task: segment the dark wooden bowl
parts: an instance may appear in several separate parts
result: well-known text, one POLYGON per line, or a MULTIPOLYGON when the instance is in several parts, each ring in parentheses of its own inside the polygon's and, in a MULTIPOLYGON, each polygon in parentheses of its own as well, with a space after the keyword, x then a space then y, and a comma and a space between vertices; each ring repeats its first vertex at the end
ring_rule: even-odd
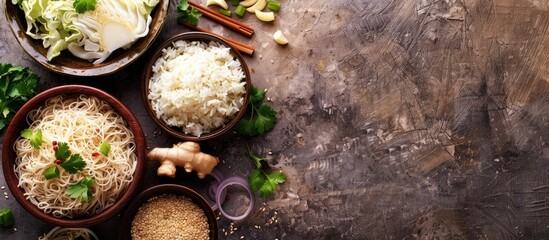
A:
POLYGON ((5 0, 5 12, 8 23, 15 37, 25 52, 37 62, 51 71, 63 74, 77 76, 100 76, 110 74, 130 64, 145 52, 159 34, 167 16, 169 5, 169 0, 160 0, 158 4, 151 14, 152 21, 149 27, 149 32, 146 36, 139 39, 127 50, 120 49, 113 52, 102 64, 94 64, 86 60, 75 57, 67 50, 62 51, 62 53, 51 61, 47 61, 47 49, 42 46, 42 42, 32 38, 25 33, 27 26, 23 12, 18 6, 11 3, 11 0, 5 0))
POLYGON ((114 97, 103 91, 92 87, 77 85, 64 85, 66 86, 55 87, 40 93, 28 101, 15 115, 5 132, 2 153, 2 170, 8 186, 12 194, 19 203, 29 212, 36 217, 52 225, 64 227, 84 227, 94 225, 109 219, 116 214, 129 203, 132 198, 136 195, 145 173, 147 161, 146 156, 146 143, 144 134, 138 121, 129 109, 122 103, 114 97), (25 198, 23 189, 18 187, 18 179, 14 171, 15 157, 14 144, 23 129, 28 128, 28 124, 26 118, 29 111, 38 107, 43 104, 49 98, 60 95, 71 96, 77 96, 82 94, 96 97, 105 101, 113 107, 127 123, 129 128, 134 134, 136 148, 137 164, 132 181, 125 192, 115 204, 96 215, 77 218, 58 218, 45 213, 25 198))
POLYGON ((208 203, 200 194, 189 188, 175 184, 163 184, 154 186, 144 191, 138 195, 125 211, 121 219, 121 225, 119 229, 119 239, 124 240, 131 240, 131 227, 134 217, 141 206, 151 198, 166 194, 184 196, 188 198, 203 210, 207 218, 207 222, 209 223, 210 235, 210 240, 216 240, 219 238, 218 233, 219 229, 215 213, 214 212, 208 203))
POLYGON ((228 131, 241 119, 245 112, 249 101, 251 86, 251 79, 248 67, 242 55, 225 41, 220 38, 210 34, 199 32, 190 32, 176 35, 168 39, 160 45, 146 66, 145 73, 143 74, 142 87, 142 98, 146 105, 146 109, 155 122, 163 129, 172 135, 186 141, 201 141, 211 139, 220 136, 228 131), (153 74, 152 69, 156 61, 162 54, 162 50, 179 40, 211 42, 210 41, 218 42, 225 46, 230 48, 230 51, 233 56, 240 61, 245 77, 242 81, 246 81, 244 102, 241 108, 235 117, 228 122, 222 127, 203 134, 199 137, 187 134, 181 128, 169 126, 166 122, 159 118, 157 118, 155 113, 151 106, 151 102, 148 98, 149 92, 149 80, 153 74))

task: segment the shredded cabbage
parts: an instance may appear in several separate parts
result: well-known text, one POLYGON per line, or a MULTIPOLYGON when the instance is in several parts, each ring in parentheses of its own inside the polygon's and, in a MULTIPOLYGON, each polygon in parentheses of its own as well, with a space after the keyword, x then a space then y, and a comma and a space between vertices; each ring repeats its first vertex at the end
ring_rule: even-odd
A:
POLYGON ((158 4, 159 0, 97 0, 96 9, 80 14, 73 8, 74 0, 12 0, 12 4, 18 4, 25 14, 27 25, 26 34, 35 39, 42 40, 42 45, 48 49, 47 57, 49 61, 60 55, 61 51, 67 49, 77 57, 91 61, 95 64, 101 63, 114 51, 119 48, 128 49, 134 41, 148 34, 150 24, 152 20, 150 14, 152 10, 158 4))

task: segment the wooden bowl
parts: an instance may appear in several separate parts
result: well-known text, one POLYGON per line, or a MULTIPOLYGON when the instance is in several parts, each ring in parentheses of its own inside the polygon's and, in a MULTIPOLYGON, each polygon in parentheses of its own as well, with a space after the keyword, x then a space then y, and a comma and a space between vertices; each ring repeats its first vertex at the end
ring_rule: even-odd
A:
POLYGON ((145 173, 147 161, 146 156, 146 143, 144 134, 137 119, 127 107, 113 96, 101 90, 87 86, 75 85, 64 85, 66 86, 55 87, 40 93, 31 99, 17 112, 5 131, 2 153, 2 170, 8 186, 12 194, 19 203, 29 212, 36 217, 52 225, 64 227, 82 227, 94 225, 109 219, 116 214, 129 203, 129 202, 137 193, 145 173), (77 218, 58 218, 45 213, 24 197, 24 189, 18 187, 18 178, 15 173, 14 169, 16 154, 14 150, 14 144, 23 129, 28 128, 28 124, 26 120, 29 111, 43 105, 46 100, 52 97, 61 95, 68 96, 77 96, 83 94, 96 97, 105 101, 113 107, 126 122, 129 129, 133 132, 134 136, 137 160, 135 171, 133 175, 133 180, 120 198, 111 206, 98 214, 91 216, 85 216, 77 218))
POLYGON ((167 194, 172 195, 184 196, 188 198, 203 210, 207 218, 207 221, 209 225, 210 235, 210 240, 216 240, 219 238, 218 233, 219 229, 215 213, 214 212, 208 203, 200 194, 189 188, 175 184, 163 184, 154 186, 144 191, 138 195, 125 211, 121 219, 121 225, 119 228, 119 239, 124 240, 131 240, 131 226, 134 218, 139 208, 151 198, 167 194))
POLYGON ((11 0, 5 0, 5 12, 8 23, 15 37, 25 52, 37 62, 51 71, 63 74, 77 76, 100 76, 110 74, 115 72, 130 64, 145 52, 159 34, 167 16, 169 5, 169 0, 160 0, 151 14, 152 20, 150 25, 148 34, 134 42, 132 46, 127 50, 119 49, 114 52, 102 63, 98 64, 94 64, 86 60, 82 59, 76 57, 66 50, 62 51, 62 53, 51 61, 47 61, 47 49, 43 47, 42 42, 31 37, 25 33, 27 25, 23 12, 18 6, 11 3, 11 0))
POLYGON ((249 101, 251 86, 251 79, 248 67, 243 57, 236 49, 232 47, 225 41, 220 38, 210 34, 199 32, 190 32, 176 35, 168 39, 160 45, 146 66, 145 73, 143 74, 142 87, 142 98, 146 105, 146 109, 155 122, 163 129, 172 135, 186 141, 201 141, 211 139, 219 136, 230 130, 242 117, 245 113, 249 101), (242 81, 246 82, 245 88, 246 92, 244 98, 244 103, 234 118, 228 122, 222 127, 203 134, 199 137, 188 134, 185 134, 182 128, 170 126, 165 121, 160 118, 156 117, 156 114, 152 108, 151 102, 148 98, 149 92, 149 80, 153 74, 152 69, 157 59, 161 57, 162 53, 162 50, 172 45, 172 43, 179 40, 192 41, 199 41, 208 42, 212 41, 217 42, 229 48, 231 53, 241 64, 245 77, 242 81))

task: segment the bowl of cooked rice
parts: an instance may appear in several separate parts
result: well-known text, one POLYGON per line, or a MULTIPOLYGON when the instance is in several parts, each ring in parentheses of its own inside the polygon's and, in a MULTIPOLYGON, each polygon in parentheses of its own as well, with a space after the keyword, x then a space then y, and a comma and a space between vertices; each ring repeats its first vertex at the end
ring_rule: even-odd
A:
POLYGON ((245 112, 249 100, 251 85, 250 73, 245 61, 241 54, 222 39, 207 33, 191 32, 173 36, 160 45, 146 67, 142 83, 142 95, 147 110, 157 124, 171 135, 187 141, 198 141, 211 139, 226 133, 238 122, 245 112))
POLYGON ((99 76, 111 74, 123 68, 133 62, 147 50, 160 33, 168 14, 169 0, 134 0, 130 1, 114 0, 96 0, 93 5, 82 4, 76 5, 73 0, 44 1, 32 0, 5 0, 5 13, 9 27, 22 48, 28 55, 45 68, 58 73, 75 76, 99 76))
POLYGON ((125 240, 164 239, 218 240, 218 225, 215 213, 205 199, 195 191, 189 188, 175 184, 160 184, 147 189, 136 197, 122 215, 121 224, 119 228, 119 239, 125 240))
POLYGON ((107 220, 115 215, 131 201, 139 189, 146 170, 146 143, 144 134, 137 119, 123 103, 108 93, 93 87, 78 85, 65 85, 46 90, 31 98, 16 114, 5 131, 2 152, 2 170, 11 194, 23 208, 36 217, 52 225, 64 227, 84 227, 94 225, 107 220))

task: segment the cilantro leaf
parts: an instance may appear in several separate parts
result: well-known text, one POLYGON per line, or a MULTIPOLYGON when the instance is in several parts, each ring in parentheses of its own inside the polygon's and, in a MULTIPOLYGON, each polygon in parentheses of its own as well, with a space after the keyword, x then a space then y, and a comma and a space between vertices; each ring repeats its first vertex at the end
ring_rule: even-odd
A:
POLYGON ((99 152, 105 156, 108 156, 109 153, 111 148, 110 144, 108 142, 104 142, 100 145, 99 152))
POLYGON ((39 149, 43 142, 42 139, 42 133, 41 129, 39 129, 35 132, 32 131, 32 129, 25 129, 21 131, 21 136, 30 140, 30 144, 36 149, 39 149))
POLYGON ((249 184, 253 191, 259 191, 263 185, 265 183, 266 179, 261 169, 256 169, 252 171, 249 176, 248 179, 249 184))
POLYGON ((87 11, 91 11, 95 10, 96 6, 96 0, 74 0, 73 6, 78 13, 83 13, 87 11))
POLYGON ((255 123, 250 120, 246 119, 241 119, 236 125, 236 130, 241 134, 248 136, 254 136, 258 134, 257 130, 254 125, 254 124, 255 123))
POLYGON ((275 171, 273 172, 267 176, 267 179, 271 182, 275 184, 280 184, 285 182, 286 180, 286 178, 284 174, 280 171, 275 171))
POLYGON ((0 130, 9 124, 15 114, 28 99, 36 94, 36 88, 40 78, 33 72, 30 69, 19 66, 14 66, 10 64, 0 64, 0 130))
POLYGON ((188 22, 194 26, 198 26, 198 18, 203 15, 197 9, 193 7, 189 8, 190 6, 187 0, 181 0, 176 9, 176 10, 179 14, 178 18, 177 16, 178 21, 187 22, 188 22))
POLYGON ((278 184, 285 182, 286 179, 284 175, 280 172, 274 172, 268 175, 267 174, 266 180, 263 184, 259 190, 262 197, 266 197, 276 190, 278 184))
POLYGON ((62 167, 68 172, 72 174, 77 173, 77 172, 82 170, 86 165, 86 163, 83 159, 79 154, 72 154, 69 159, 65 161, 64 161, 59 165, 62 167))
POLYGON ((262 197, 268 197, 271 193, 275 191, 278 185, 285 182, 286 178, 284 174, 280 171, 276 171, 269 174, 266 173, 262 164, 262 161, 266 163, 266 159, 258 157, 253 154, 248 146, 248 153, 251 158, 256 166, 256 169, 253 170, 248 177, 248 182, 251 187, 253 191, 259 191, 262 197))
POLYGON ((247 147, 248 153, 250 157, 253 161, 256 167, 257 168, 261 168, 262 164, 261 165, 261 161, 266 161, 266 158, 262 158, 258 157, 255 155, 254 154, 251 150, 248 145, 246 145, 247 147))
POLYGON ((262 102, 266 92, 262 89, 257 88, 252 86, 250 94, 250 101, 249 99, 250 110, 248 115, 250 119, 242 119, 237 123, 236 128, 237 132, 241 134, 246 136, 251 137, 262 134, 269 131, 273 129, 277 121, 277 111, 267 104, 262 102))
POLYGON ((68 146, 68 143, 64 142, 59 142, 57 146, 58 146, 58 150, 55 153, 56 160, 57 159, 64 161, 70 157, 71 153, 68 146))
POLYGON ((250 103, 254 104, 255 103, 259 102, 263 99, 265 95, 265 91, 263 89, 257 88, 254 86, 253 85, 250 94, 250 103))
POLYGON ((86 203, 93 198, 93 193, 92 195, 91 188, 93 187, 95 180, 89 176, 85 176, 81 181, 76 184, 69 186, 66 191, 66 194, 73 198, 81 198, 82 202, 86 203))
POLYGON ((259 134, 262 134, 272 129, 274 126, 276 122, 276 118, 277 112, 270 107, 269 105, 264 104, 263 103, 257 111, 257 119, 254 125, 257 129, 259 134))

